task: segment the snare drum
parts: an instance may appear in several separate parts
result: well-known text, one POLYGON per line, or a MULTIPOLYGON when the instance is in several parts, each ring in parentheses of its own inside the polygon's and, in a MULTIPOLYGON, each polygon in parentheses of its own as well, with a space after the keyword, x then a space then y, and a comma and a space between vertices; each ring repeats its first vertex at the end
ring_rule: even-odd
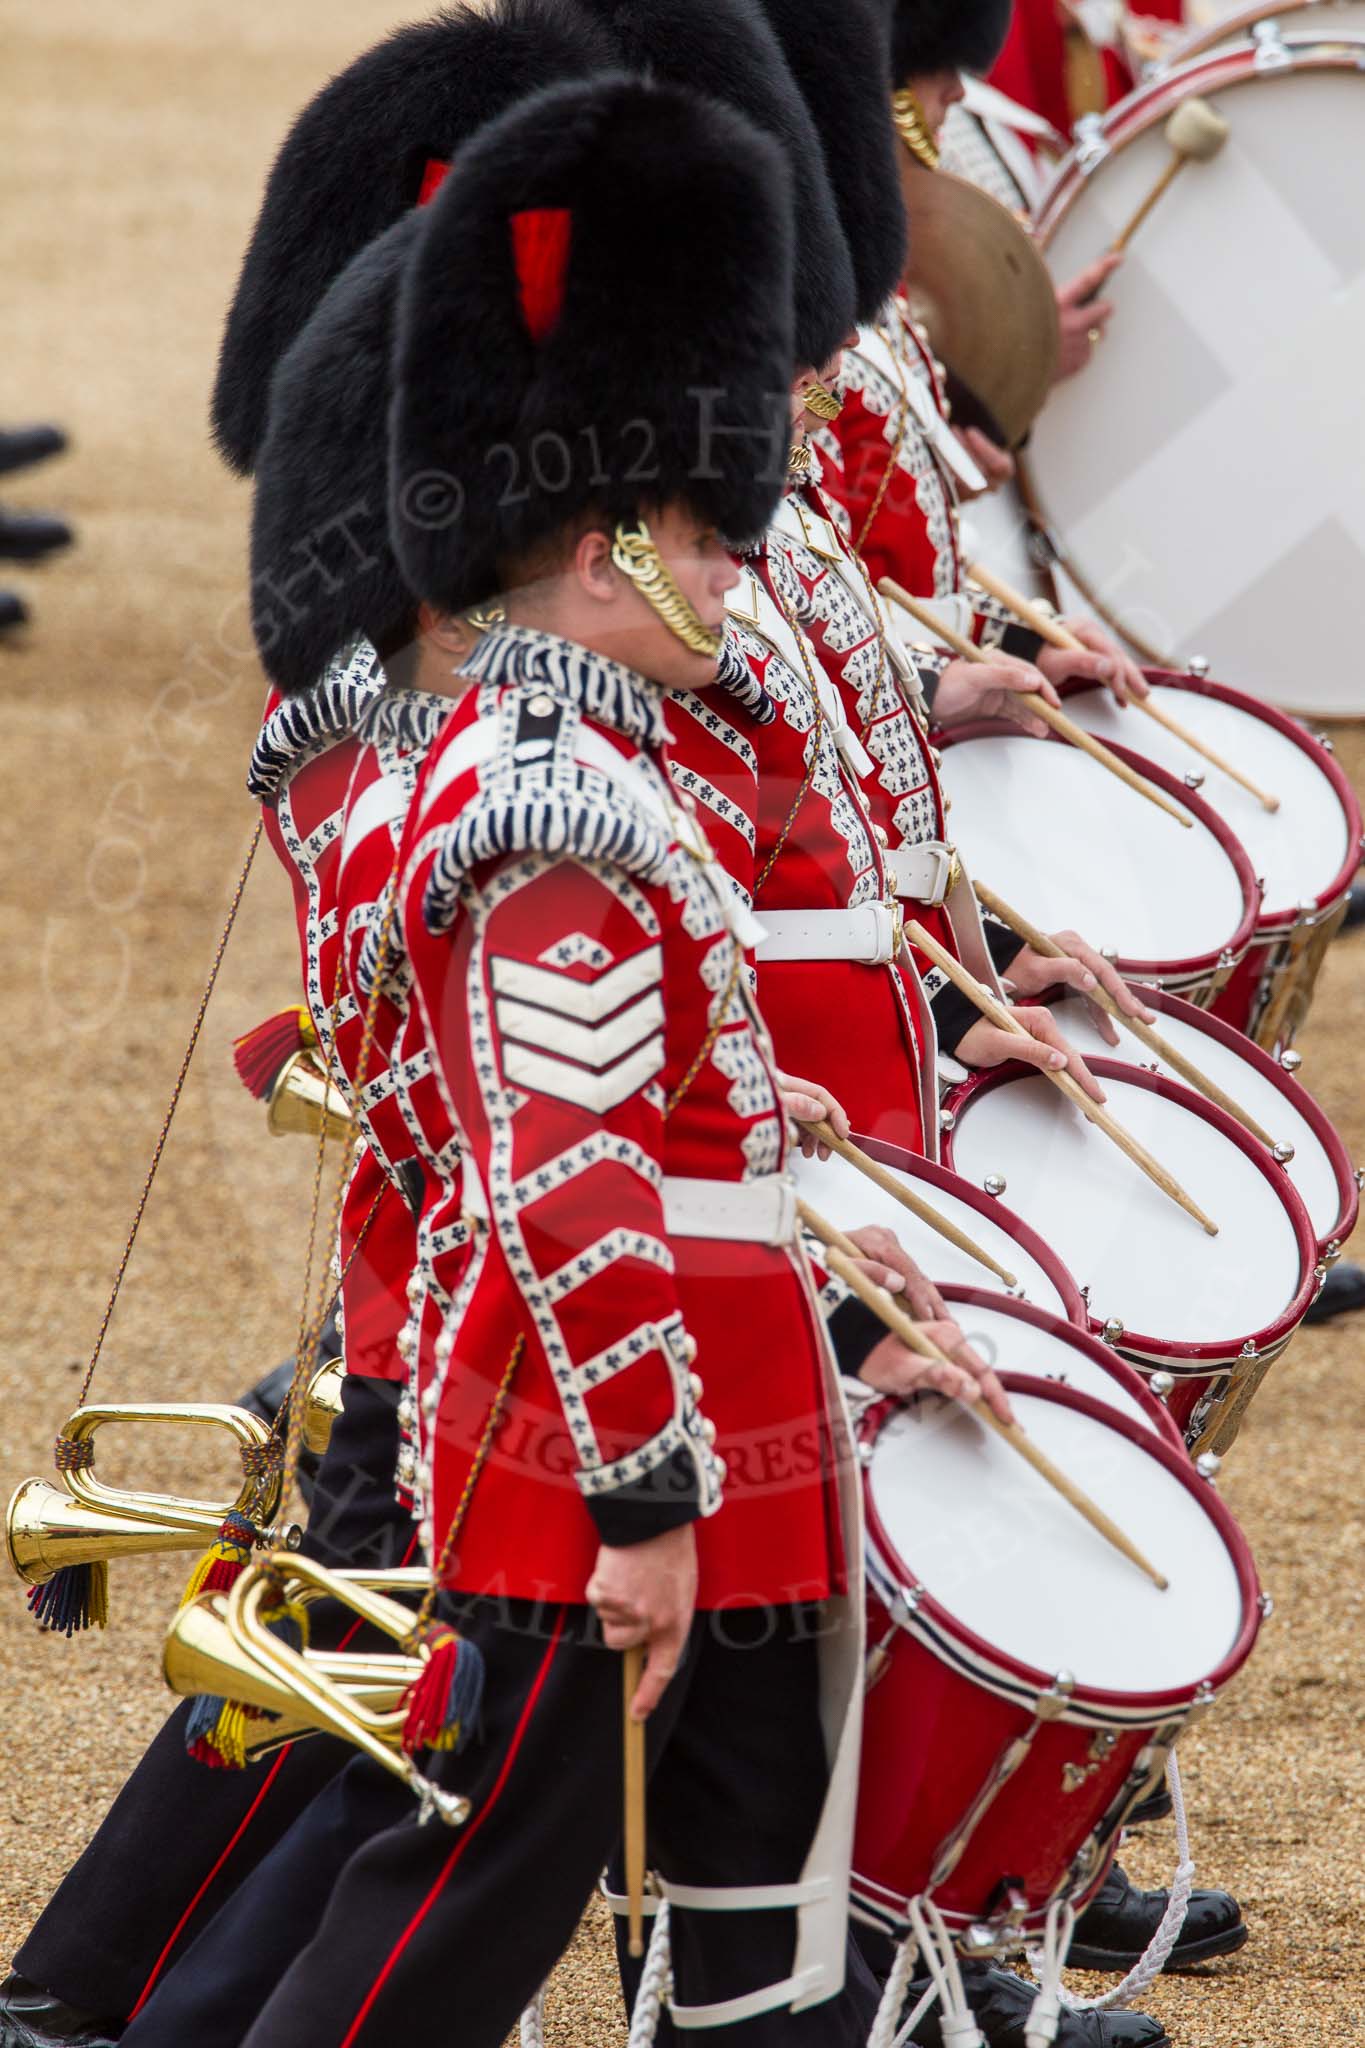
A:
MULTIPOLYGON (((1221 1019, 1156 989, 1144 988, 1138 992, 1157 1015, 1157 1030, 1259 1123, 1279 1148, 1293 1148, 1286 1169, 1307 1208, 1322 1262, 1334 1260, 1357 1223, 1360 1194, 1359 1181, 1337 1129, 1307 1089, 1282 1065, 1221 1019)), ((1113 1048, 1103 1039, 1086 1003, 1073 994, 1054 1006, 1054 1013, 1067 1036, 1087 1060, 1115 1058, 1181 1079, 1116 1018, 1121 1044, 1113 1048)))
POLYGON ((1114 1408, 1183 1449, 1183 1436, 1162 1402, 1150 1390, 1148 1381, 1113 1349, 1077 1327, 1028 1304, 975 1287, 948 1286, 940 1289, 946 1305, 967 1339, 998 1373, 1070 1386, 1114 1408))
MULTIPOLYGON (((860 1136, 856 1142, 1013 1276, 1016 1285, 1011 1294, 1083 1329, 1088 1317, 1077 1283, 1047 1244, 1007 1207, 943 1167, 893 1145, 860 1136)), ((999 1277, 921 1220, 846 1161, 833 1154, 827 1161, 796 1159, 793 1166, 798 1194, 825 1218, 846 1232, 874 1224, 890 1229, 924 1273, 939 1286, 952 1283, 971 1288, 1006 1289, 999 1277)))
POLYGON ((1124 975, 1157 984, 1207 1007, 1242 959, 1255 927, 1261 899, 1249 857, 1226 822, 1166 771, 1124 748, 1114 750, 1167 795, 1179 801, 1195 821, 1188 831, 1081 751, 1058 739, 1039 741, 999 722, 977 721, 943 733, 941 777, 953 805, 951 823, 975 873, 1046 932, 1072 926, 1098 948, 1112 951, 1124 975))
POLYGON ((1106 743, 1129 741, 1178 777, 1201 776, 1200 796, 1223 818, 1244 846, 1261 885, 1263 901, 1252 944, 1214 1004, 1215 1012, 1273 1051, 1290 1044, 1306 1018, 1323 956, 1340 923, 1361 854, 1362 819, 1357 795, 1327 745, 1281 713, 1232 688, 1197 674, 1151 673, 1169 712, 1280 804, 1274 813, 1153 720, 1117 707, 1108 691, 1088 684, 1066 692, 1067 712, 1106 743))
POLYGON ((1058 1249, 1086 1293, 1092 1329, 1145 1372, 1166 1371, 1176 1380, 1169 1405, 1192 1450, 1229 1448, 1254 1391, 1301 1321, 1320 1283, 1316 1242, 1306 1209, 1283 1164, 1230 1117, 1183 1085, 1107 1058, 1092 1062, 1115 1118, 1151 1152, 1220 1228, 1213 1239, 1040 1074, 1011 1065, 980 1073, 952 1091, 945 1102, 946 1154, 953 1169, 978 1186, 999 1184, 1014 1206, 1058 1249))
POLYGON ((1042 1932, 1053 1899, 1083 1903, 1099 1886, 1127 1812, 1159 1780, 1176 1735, 1246 1663, 1260 1624, 1259 1589, 1249 1549, 1233 1518, 1182 1453, 1146 1424, 1071 1388, 1011 1377, 1008 1390, 1026 1432, 1112 1514, 1171 1583, 1165 1593, 1086 1525, 1022 1460, 960 1407, 935 1401, 876 1405, 859 1430, 865 1469, 870 1649, 852 1885, 856 1913, 898 1937, 907 1931, 909 1902, 928 1894, 959 1940, 971 1931, 971 1952, 1008 1951, 1042 1932))
POLYGON ((1094 261, 1132 217, 1171 159, 1164 126, 1186 98, 1205 97, 1229 124, 1229 139, 1213 161, 1188 166, 1141 224, 1110 287, 1117 315, 1083 375, 1058 384, 1034 427, 1026 461, 1031 492, 1065 569, 1092 603, 1159 666, 1194 650, 1264 700, 1330 717, 1365 714, 1365 671, 1344 652, 1365 642, 1365 475, 1359 457, 1365 414, 1359 363, 1365 355, 1365 215, 1341 166, 1355 162, 1365 108, 1365 75, 1349 45, 1284 45, 1270 64, 1247 44, 1214 51, 1146 83, 1086 131, 1060 167, 1038 211, 1036 231, 1059 283, 1094 261))

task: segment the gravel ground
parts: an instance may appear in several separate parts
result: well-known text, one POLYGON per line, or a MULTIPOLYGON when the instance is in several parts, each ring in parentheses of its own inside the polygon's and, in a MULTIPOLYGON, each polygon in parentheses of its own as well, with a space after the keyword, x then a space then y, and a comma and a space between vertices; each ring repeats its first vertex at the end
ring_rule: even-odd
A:
MULTIPOLYGON (((63 509, 80 528, 79 551, 39 573, 2 576, 29 594, 39 623, 0 653, 6 739, 0 829, 0 934, 6 958, 12 1172, 0 1338, 4 1489, 46 1465, 48 1444, 73 1397, 252 821, 240 785, 261 694, 240 611, 246 495, 213 460, 203 424, 217 331, 263 171, 290 113, 324 75, 395 18, 381 0, 240 0, 229 10, 205 0, 55 0, 40 10, 0 0, 6 93, 0 244, 5 282, 5 417, 63 419, 76 443, 69 458, 4 485, 7 501, 63 509)), ((1294 2048, 1365 2041, 1359 1870, 1365 1866, 1365 1771, 1361 1763, 1359 1450, 1365 1418, 1357 1324, 1301 1335, 1264 1389, 1222 1483, 1253 1541, 1278 1611, 1246 1676, 1183 1756, 1202 1878, 1237 1890, 1255 1937, 1240 1957, 1159 1989, 1148 2001, 1183 2048, 1294 2048)), ((283 885, 267 865, 254 880, 97 1385, 109 1399, 231 1396, 290 1348, 303 1237, 306 1148, 272 1145, 227 1067, 229 1037, 291 996, 293 967, 283 885)), ((155 1645, 184 1573, 175 1559, 116 1573, 110 1631, 66 1645, 35 1635, 13 1590, 0 1589, 0 1958, 13 1949, 163 1715, 155 1645)), ((1346 939, 1332 956, 1304 1048, 1304 1074, 1364 1158, 1365 939, 1346 939)), ((592 1912, 550 1992, 549 2040, 566 2048, 605 2048, 624 2039, 602 1915, 592 1912)), ((1167 1826, 1131 1855, 1138 1875, 1160 1883, 1174 1859, 1167 1826)), ((1342 733, 1340 752, 1362 784, 1365 735, 1342 733)))

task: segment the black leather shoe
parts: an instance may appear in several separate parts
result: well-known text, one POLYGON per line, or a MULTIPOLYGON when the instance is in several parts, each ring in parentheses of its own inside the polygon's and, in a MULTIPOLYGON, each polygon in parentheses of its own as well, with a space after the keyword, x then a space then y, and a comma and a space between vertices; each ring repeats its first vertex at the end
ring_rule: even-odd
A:
POLYGON ((1323 1286, 1304 1319, 1307 1324, 1320 1324, 1365 1307, 1365 1268, 1348 1261, 1339 1261, 1329 1267, 1323 1286))
POLYGON ((1339 932, 1355 929, 1365 924, 1365 880, 1357 879, 1352 884, 1349 891, 1346 911, 1339 932))
POLYGON ((123 2023, 84 2013, 13 1972, 0 1986, 0 2048, 114 2048, 123 2023))
POLYGON ((0 589, 0 629, 20 626, 26 622, 29 616, 27 607, 21 598, 13 592, 0 589))
POLYGON ((35 425, 13 429, 0 429, 0 474, 7 474, 30 466, 64 451, 67 445, 67 437, 60 428, 50 425, 35 425))
MULTIPOLYGON (((1169 1894, 1165 1891, 1144 1891, 1134 1886, 1117 1863, 1093 1903, 1077 1921, 1067 1960, 1068 1967, 1120 1973, 1130 1969, 1145 1951, 1164 1914, 1169 1894)), ((1181 1932, 1164 1968, 1175 1973, 1240 1949, 1250 1937, 1237 1902, 1225 1891, 1194 1889, 1191 1894, 1181 1932)))
POLYGON ((1170 1817, 1173 1811, 1173 1800, 1168 1787, 1163 1783, 1159 1789, 1132 1809, 1124 1824, 1125 1828, 1134 1827, 1156 1822, 1170 1817))
MULTIPOLYGON (((988 1966, 963 1965, 964 1984, 972 2012, 989 2048, 1025 2048, 1026 2023, 1037 1989, 1009 1971, 988 1966)), ((1167 2034, 1158 2021, 1137 2012, 1075 2013, 1063 2009, 1056 2034, 1056 2048, 1172 2048, 1167 2034)), ((921 2048, 943 2048, 938 2005, 933 2006, 908 2037, 921 2048)), ((904 2011, 909 2012, 928 1989, 928 1979, 913 1982, 904 2011)))
POLYGON ((31 469, 34 463, 44 463, 50 455, 60 455, 65 447, 65 435, 58 426, 0 426, 0 477, 7 477, 15 469, 31 469))
POLYGON ((71 544, 74 536, 70 527, 65 521, 50 515, 0 511, 0 558, 19 561, 34 561, 71 544))

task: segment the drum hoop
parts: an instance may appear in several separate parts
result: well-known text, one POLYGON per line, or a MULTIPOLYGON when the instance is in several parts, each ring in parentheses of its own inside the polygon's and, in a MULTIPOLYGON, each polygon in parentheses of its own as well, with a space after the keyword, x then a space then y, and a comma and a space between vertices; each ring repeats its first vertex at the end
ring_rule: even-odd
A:
POLYGON ((1182 65, 1250 34, 1259 23, 1273 19, 1281 22, 1286 33, 1282 39, 1291 49, 1297 42, 1332 43, 1359 40, 1359 32, 1339 31, 1334 34, 1323 24, 1320 28, 1307 21, 1299 22, 1298 16, 1313 11, 1334 12, 1329 0, 1259 0, 1259 4, 1241 9, 1217 23, 1211 23, 1174 46, 1157 75, 1165 76, 1175 66, 1182 65))
POLYGON ((984 1288, 950 1283, 937 1290, 950 1307, 964 1306, 1004 1314, 1028 1324, 1085 1355, 1138 1403, 1156 1427, 1175 1447, 1185 1449, 1183 1435, 1164 1405, 1154 1396, 1141 1372, 1111 1346, 1104 1343, 1088 1326, 1079 1329, 1034 1304, 984 1288))
MULTIPOLYGON (((980 1215, 996 1222, 1003 1218, 1001 1226, 1047 1275, 1065 1305, 1067 1322, 1076 1329, 1089 1331, 1089 1313, 1078 1282, 1054 1251, 1029 1223, 1006 1205, 987 1196, 969 1182, 938 1163, 890 1142, 855 1133, 855 1142, 882 1164, 907 1173, 911 1178, 940 1193, 951 1194, 980 1215)), ((1002 1290, 998 1299, 1015 1300, 1002 1290)))
MULTIPOLYGON (((1281 1196, 1292 1225, 1301 1260, 1300 1282, 1286 1309, 1260 1331, 1204 1342, 1176 1342, 1151 1333, 1124 1328, 1123 1349, 1139 1351, 1169 1364, 1173 1372, 1199 1378, 1194 1362, 1233 1371, 1245 1344, 1252 1343, 1258 1355, 1281 1345, 1301 1322, 1317 1288, 1318 1241, 1304 1203, 1285 1170, 1247 1130, 1216 1105, 1182 1083, 1125 1061, 1096 1057, 1086 1062, 1098 1079, 1119 1081, 1179 1102, 1232 1142, 1281 1196)), ((1018 1079, 1038 1079, 1037 1070, 1015 1061, 971 1075, 951 1090, 944 1104, 955 1125, 945 1130, 945 1150, 951 1165, 957 1118, 970 1102, 1018 1079)), ((1092 1331, 1104 1327, 1091 1313, 1092 1331)))
MULTIPOLYGON (((1237 1635, 1212 1673, 1194 1683, 1141 1696, 1078 1683, 1062 1717, 1065 1721, 1099 1719, 1107 1725, 1144 1726, 1188 1711, 1211 1690, 1216 1695, 1246 1663, 1261 1626, 1260 1584, 1247 1538, 1221 1498, 1197 1473, 1186 1451, 1079 1389, 1005 1373, 1001 1378, 1008 1391, 1077 1409, 1149 1453, 1207 1508, 1233 1561, 1243 1612, 1237 1635)), ((919 1639, 937 1656, 944 1638, 953 1641, 953 1654, 943 1660, 971 1675, 993 1692, 1030 1701, 1050 1691, 1056 1676, 1002 1652, 964 1625, 905 1567, 880 1520, 871 1484, 869 1463, 864 1472, 864 1501, 869 1559, 874 1552, 888 1584, 917 1591, 917 1604, 905 1620, 893 1614, 896 1625, 919 1639), (976 1667, 978 1659, 999 1676, 994 1684, 976 1667)), ((858 1431, 860 1444, 872 1445, 886 1420, 902 1404, 889 1400, 876 1403, 865 1415, 858 1431)))
POLYGON ((1335 1224, 1326 1236, 1316 1239, 1320 1256, 1330 1241, 1340 1244, 1354 1231, 1359 1214, 1360 1192, 1346 1143, 1320 1103, 1296 1077, 1285 1070, 1267 1051, 1216 1014, 1202 1009, 1167 990, 1144 986, 1143 999, 1152 1008, 1179 1021, 1188 1022, 1201 1033, 1235 1053, 1281 1092, 1300 1117, 1308 1124, 1328 1159, 1342 1199, 1335 1224))
MULTIPOLYGON (((1348 851, 1332 882, 1312 899, 1316 921, 1328 915, 1348 892, 1360 864, 1365 823, 1357 794, 1337 759, 1314 735, 1276 706, 1215 679, 1193 675, 1185 670, 1150 665, 1144 671, 1148 679, 1161 687, 1198 695, 1222 702, 1273 727, 1280 736, 1295 745, 1330 784, 1346 819, 1348 851)), ((1256 933, 1276 936, 1291 930, 1303 921, 1303 903, 1280 909, 1268 909, 1263 900, 1256 933)), ((1062 700, 1099 691, 1105 686, 1074 679, 1061 685, 1062 700)))
MULTIPOLYGON (((1168 771, 1122 743, 1111 742, 1109 751, 1182 806, 1213 835, 1232 864, 1242 890, 1243 912, 1237 928, 1227 943, 1204 954, 1162 961, 1121 956, 1116 964, 1127 978, 1178 978, 1186 983, 1197 983, 1231 960, 1233 967, 1243 958, 1255 933, 1260 911, 1261 895, 1250 857, 1230 825, 1198 794, 1191 791, 1168 771)), ((1070 746, 1060 735, 1050 733, 1045 741, 1035 739, 1007 721, 978 718, 945 730, 937 741, 942 752, 975 739, 998 738, 1029 745, 1070 746)))

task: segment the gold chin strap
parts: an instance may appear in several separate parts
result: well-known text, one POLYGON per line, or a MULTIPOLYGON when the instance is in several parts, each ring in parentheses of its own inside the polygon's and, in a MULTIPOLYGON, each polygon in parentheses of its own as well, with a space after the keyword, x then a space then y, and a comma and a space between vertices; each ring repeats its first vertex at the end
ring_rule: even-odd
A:
POLYGON ((693 652, 711 658, 719 655, 723 640, 705 626, 664 563, 644 520, 633 527, 617 526, 612 549, 612 562, 634 585, 671 632, 693 652))
POLYGON ((892 97, 892 118, 897 132, 913 156, 929 170, 938 170, 940 162, 939 149, 923 111, 913 91, 906 87, 895 92, 892 97))
POLYGON ((470 608, 466 615, 469 626, 475 633, 480 635, 507 625, 507 613, 505 603, 499 598, 487 603, 470 608))
POLYGON ((808 442, 803 439, 791 445, 788 459, 787 480, 789 487, 814 481, 815 473, 814 453, 808 442))
POLYGON ((833 422, 839 418, 843 408, 843 401, 828 389, 818 377, 806 387, 803 396, 806 409, 817 418, 826 422, 833 422))

